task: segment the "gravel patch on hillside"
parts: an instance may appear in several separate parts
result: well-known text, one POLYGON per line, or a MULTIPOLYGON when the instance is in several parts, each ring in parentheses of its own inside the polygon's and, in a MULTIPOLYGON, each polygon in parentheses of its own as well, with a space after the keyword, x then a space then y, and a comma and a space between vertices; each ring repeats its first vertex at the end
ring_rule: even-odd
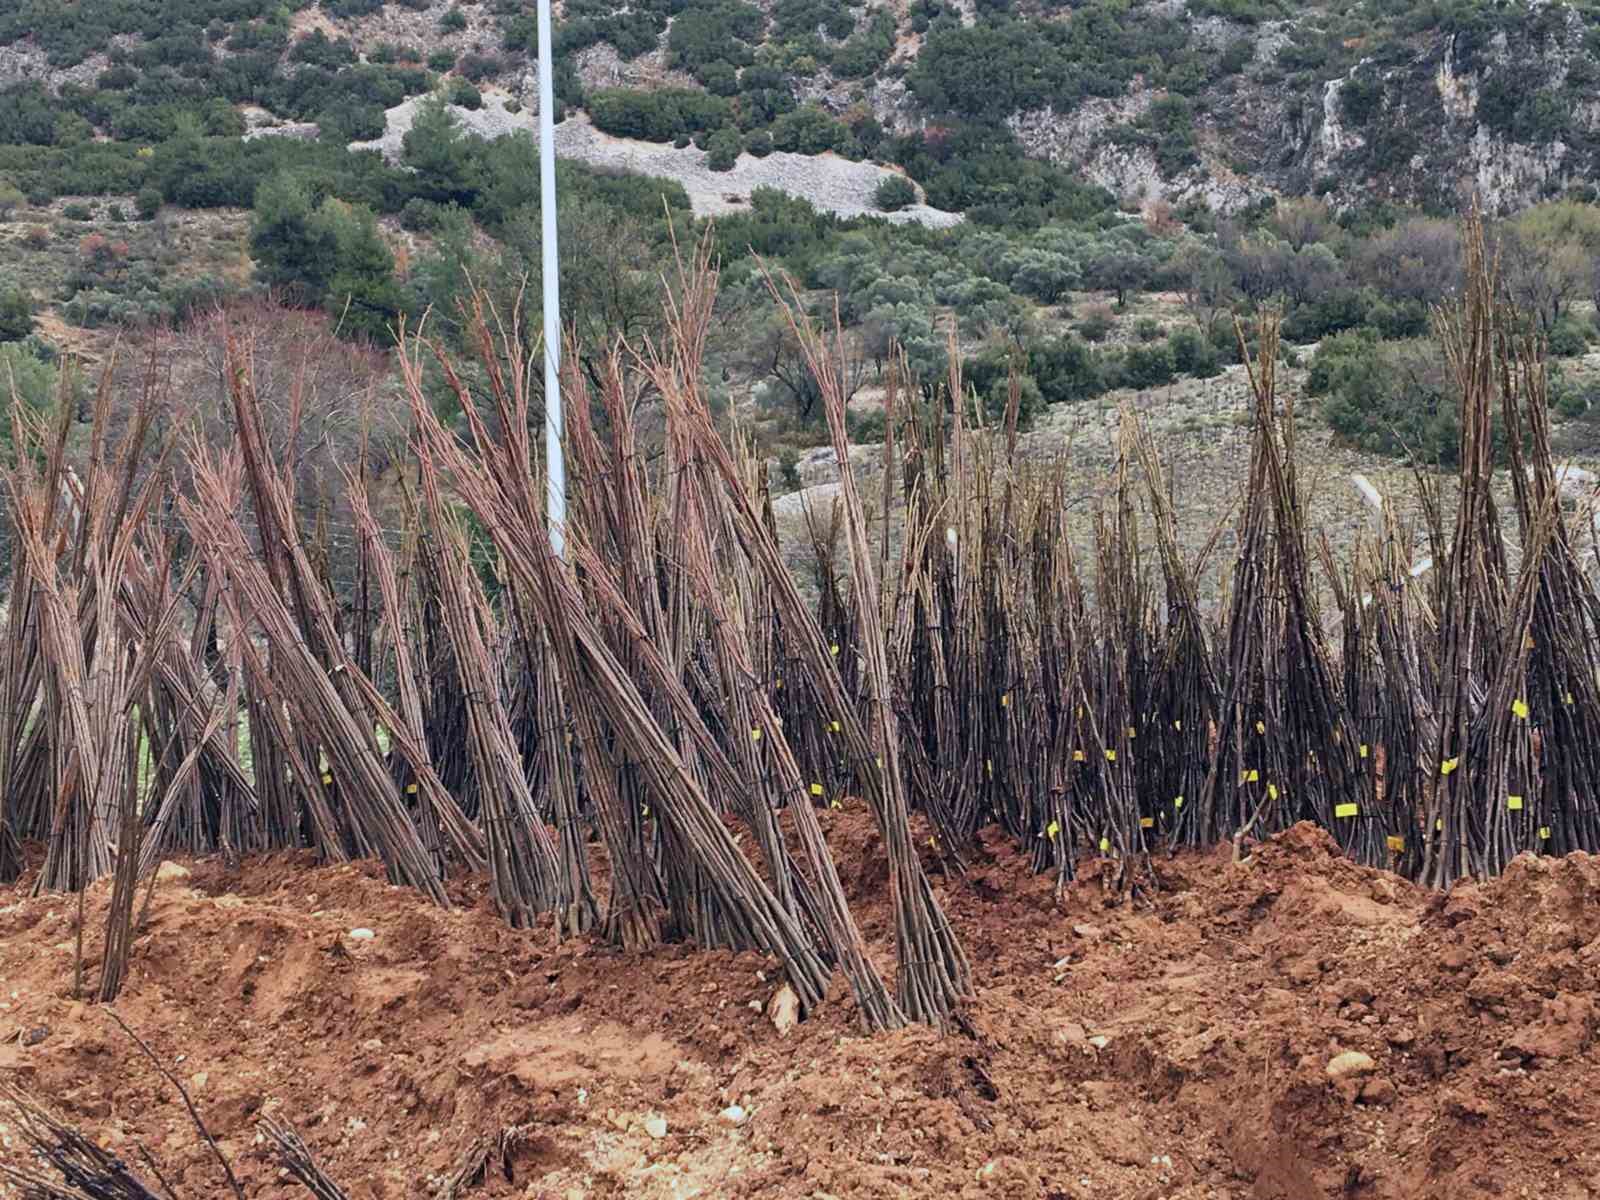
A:
MULTIPOLYGON (((686 189, 696 216, 718 215, 747 209, 752 190, 769 186, 806 200, 817 208, 844 217, 874 216, 896 223, 916 222, 939 229, 961 222, 963 216, 918 204, 896 213, 883 213, 874 208, 873 195, 881 180, 897 172, 869 162, 854 162, 829 154, 816 157, 779 151, 762 158, 742 154, 731 171, 715 172, 706 167, 707 155, 701 150, 613 137, 595 128, 584 115, 573 114, 555 128, 557 155, 596 167, 646 174, 676 181, 686 189)), ((505 97, 488 92, 480 110, 451 107, 463 128, 474 134, 491 139, 519 131, 537 132, 537 117, 530 107, 508 112, 505 97)), ((397 162, 422 97, 410 99, 387 112, 385 134, 377 140, 350 144, 351 150, 374 150, 397 162)))

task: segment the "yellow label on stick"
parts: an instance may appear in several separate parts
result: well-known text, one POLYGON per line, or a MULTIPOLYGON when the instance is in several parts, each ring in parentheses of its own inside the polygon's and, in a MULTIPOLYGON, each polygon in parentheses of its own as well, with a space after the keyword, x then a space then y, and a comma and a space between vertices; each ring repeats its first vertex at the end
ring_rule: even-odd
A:
POLYGON ((1278 790, 1275 784, 1269 783, 1267 786, 1268 797, 1273 800, 1278 799, 1278 790))
POLYGON ((1336 818, 1345 819, 1356 817, 1359 812, 1359 808, 1358 804, 1351 802, 1345 802, 1335 806, 1334 814, 1336 818))
POLYGON ((407 785, 406 790, 406 795, 415 795, 418 791, 418 785, 414 783, 407 785))
POLYGON ((752 728, 751 733, 751 737, 753 741, 759 741, 762 735, 762 731, 758 728, 752 728))
POLYGON ((1084 753, 1081 749, 1075 749, 1073 752, 1073 761, 1078 762, 1086 762, 1086 757, 1084 753))
POLYGON ((1508 809, 1515 811, 1519 811, 1523 809, 1524 805, 1523 797, 1519 795, 1508 795, 1507 802, 1508 809))
POLYGON ((837 734, 841 732, 842 728, 841 723, 836 720, 831 722, 830 727, 830 731, 837 734))
POLYGON ((1440 775, 1447 776, 1454 772, 1459 766, 1460 761, 1459 757, 1453 757, 1443 761, 1440 765, 1440 775))
POLYGON ((1143 817, 1140 821, 1140 827, 1143 829, 1149 829, 1153 828, 1154 822, 1153 818, 1149 817, 1143 817))
POLYGON ((1512 705, 1512 713, 1518 718, 1524 720, 1528 719, 1530 712, 1529 704, 1523 699, 1516 699, 1512 705))
POLYGON ((1541 827, 1538 831, 1538 835, 1541 840, 1548 840, 1551 836, 1551 831, 1549 827, 1541 827))
POLYGON ((1252 769, 1241 772, 1240 784, 1259 782, 1259 770, 1252 769))
POLYGON ((1565 704, 1571 707, 1574 703, 1573 693, 1567 692, 1565 696, 1565 704))
POLYGON ((322 775, 322 781, 324 785, 331 785, 333 781, 333 777, 331 773, 325 771, 322 775))
POLYGON ((1128 739, 1134 739, 1138 735, 1134 726, 1128 726, 1126 731, 1128 739))
POLYGON ((1112 762, 1116 762, 1116 751, 1113 749, 1107 749, 1105 752, 1106 761, 1112 762))
POLYGON ((1256 732, 1260 735, 1264 735, 1267 730, 1263 721, 1258 720, 1255 724, 1256 732))
POLYGON ((1388 849, 1394 852, 1403 852, 1405 848, 1405 841, 1403 837, 1391 835, 1386 838, 1388 849))
POLYGON ((1010 693, 1003 693, 1000 700, 1002 707, 1008 707, 1010 702, 1010 693))
POLYGON ((840 647, 836 644, 832 644, 830 647, 830 654, 837 657, 840 652, 840 647))
POLYGON ((1442 832, 1443 828, 1443 822, 1442 818, 1436 818, 1435 829, 1438 831, 1442 832))
POLYGON ((992 760, 986 760, 985 765, 987 775, 992 778, 993 774, 993 767, 992 760))
POLYGON ((1361 759, 1365 759, 1369 757, 1369 747, 1366 743, 1359 746, 1359 756, 1361 759))
POLYGON ((814 796, 820 796, 824 795, 824 789, 822 784, 814 782, 810 786, 810 794, 814 796))
POLYGON ((1181 808, 1184 803, 1184 797, 1180 795, 1174 799, 1174 808, 1181 808))
POLYGON ((1181 720, 1174 720, 1173 724, 1173 728, 1178 731, 1182 731, 1182 724, 1181 720))
POLYGON ((1111 847, 1110 842, 1108 838, 1103 837, 1100 840, 1099 847, 1102 853, 1109 852, 1111 847))
POLYGON ((1056 820, 1052 820, 1046 830, 1046 836, 1053 838, 1059 834, 1060 830, 1060 825, 1056 820))

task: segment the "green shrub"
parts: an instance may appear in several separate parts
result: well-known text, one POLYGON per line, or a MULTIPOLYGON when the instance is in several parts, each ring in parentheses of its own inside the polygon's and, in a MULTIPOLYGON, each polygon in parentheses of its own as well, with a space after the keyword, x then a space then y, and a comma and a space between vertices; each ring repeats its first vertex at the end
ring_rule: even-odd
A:
POLYGON ((1574 382, 1558 371, 1552 370, 1549 385, 1552 406, 1558 415, 1567 419, 1575 419, 1586 415, 1595 408, 1598 390, 1593 380, 1574 382))
POLYGON ((1194 329, 1185 328, 1175 332, 1169 337, 1168 343, 1172 351, 1174 368, 1178 373, 1199 378, 1212 377, 1222 372, 1215 346, 1194 329))
POLYGON ((17 284, 0 279, 0 343, 19 341, 29 336, 34 328, 33 304, 29 293, 17 284))
POLYGON ((1090 343, 1103 342, 1110 334, 1114 326, 1114 319, 1109 309, 1103 305, 1097 305, 1088 310, 1084 317, 1075 327, 1078 334, 1090 343))
POLYGON ((600 89, 587 96, 587 109, 596 127, 615 136, 630 137, 659 142, 669 142, 681 135, 715 130, 728 123, 730 108, 727 100, 689 89, 661 89, 650 91, 623 89, 600 89))
POLYGON ((457 61, 457 55, 452 50, 442 49, 430 53, 426 61, 427 69, 441 74, 453 70, 457 61))
POLYGON ((33 339, 28 341, 0 344, 0 447, 10 447, 13 435, 12 406, 18 403, 36 414, 46 413, 54 406, 59 386, 58 368, 41 354, 33 339))
POLYGON ((94 213, 90 205, 80 202, 74 202, 66 205, 62 211, 64 217, 69 220, 84 222, 93 219, 94 213))
POLYGON ((1148 316, 1139 318, 1135 323, 1134 328, 1135 337, 1141 342, 1151 342, 1161 338, 1164 329, 1158 320, 1148 316))
POLYGON ((1548 351, 1551 356, 1558 358, 1579 357, 1587 352, 1589 343, 1588 331, 1577 317, 1569 312, 1559 317, 1550 329, 1547 336, 1548 351))
POLYGON ((1308 394, 1321 398, 1323 415, 1334 432, 1351 443, 1371 451, 1409 455, 1421 461, 1453 465, 1459 455, 1459 427, 1456 403, 1438 345, 1427 339, 1383 343, 1371 329, 1359 329, 1333 335, 1320 344, 1312 360, 1305 385, 1308 394))
POLYGON ((452 103, 460 107, 470 110, 478 110, 482 108, 483 102, 482 95, 478 88, 466 80, 457 80, 451 90, 450 97, 452 103))
POLYGON ((1124 355, 1123 364, 1124 378, 1127 386, 1138 389, 1147 389, 1162 386, 1173 381, 1175 370, 1175 360, 1170 346, 1165 342, 1130 346, 1124 355))
POLYGON ((421 197, 414 197, 407 201, 400 213, 399 219, 402 227, 412 232, 430 232, 437 229, 440 225, 444 210, 443 206, 421 197))
POLYGON ((724 128, 712 134, 707 143, 707 167, 714 171, 729 171, 736 165, 742 146, 742 142, 737 132, 730 128, 724 128))
POLYGON ((885 177, 878 185, 874 193, 874 203, 879 210, 887 212, 899 211, 916 202, 917 196, 915 185, 906 177, 896 174, 892 174, 885 177))
POLYGON ((465 12, 458 6, 454 6, 443 14, 439 21, 439 27, 442 32, 449 33, 459 32, 465 30, 469 24, 465 12))
POLYGON ((138 216, 142 219, 148 220, 154 217, 159 211, 163 202, 162 194, 157 188, 147 187, 139 190, 136 196, 135 205, 138 216))
POLYGON ((764 130, 759 130, 747 137, 745 143, 745 150, 755 158, 764 158, 772 152, 773 147, 770 135, 764 130))

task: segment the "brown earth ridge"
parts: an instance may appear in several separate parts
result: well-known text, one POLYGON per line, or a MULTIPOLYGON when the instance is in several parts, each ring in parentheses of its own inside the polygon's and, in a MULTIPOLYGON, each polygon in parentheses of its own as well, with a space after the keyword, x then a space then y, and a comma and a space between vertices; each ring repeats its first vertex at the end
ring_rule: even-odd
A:
MULTIPOLYGON (((1060 897, 995 835, 976 848, 963 877, 926 864, 974 963, 979 991, 961 1031, 942 1037, 920 1026, 875 1039, 861 1036, 842 980, 817 1013, 782 1035, 766 1013, 782 980, 764 958, 670 945, 642 955, 504 926, 470 880, 455 886, 452 912, 385 883, 373 864, 320 868, 305 854, 251 858, 235 869, 216 859, 165 867, 115 1009, 185 1084, 251 1198, 302 1197, 256 1130, 264 1114, 290 1121, 353 1200, 431 1197, 473 1139, 515 1125, 526 1135, 509 1160, 463 1197, 992 1197, 1139 1200, 1270 1200, 1600 1196, 1596 1029, 1600 955, 1600 858, 1520 858, 1499 880, 1435 895, 1344 859, 1323 831, 1301 824, 1231 863, 1230 850, 1156 858, 1145 886, 1129 898, 1111 894, 1094 865, 1060 897)), ((31 877, 0 893, 0 1076, 132 1162, 142 1142, 182 1198, 229 1194, 171 1086, 99 1007, 71 1000, 76 898, 29 895, 31 877)), ((885 964, 893 934, 882 847, 864 810, 821 813, 865 935, 885 964)), ((109 891, 105 881, 89 892, 86 949, 92 963, 109 891)), ((28 1166, 27 1152, 0 1112, 0 1162, 28 1166)))

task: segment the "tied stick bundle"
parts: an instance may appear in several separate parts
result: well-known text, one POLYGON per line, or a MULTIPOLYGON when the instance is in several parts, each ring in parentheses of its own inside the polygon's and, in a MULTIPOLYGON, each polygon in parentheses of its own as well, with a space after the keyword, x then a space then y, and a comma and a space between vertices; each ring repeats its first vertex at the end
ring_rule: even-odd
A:
POLYGON ((994 425, 956 371, 922 382, 892 358, 880 474, 851 464, 841 342, 789 307, 839 463, 838 501, 781 530, 749 439, 715 418, 702 381, 718 283, 705 249, 679 264, 660 342, 566 356, 573 500, 560 559, 543 518, 538 353, 522 341, 523 316, 476 302, 463 312, 468 357, 406 334, 397 362, 411 439, 404 484, 373 475, 364 454, 342 474, 355 539, 328 537, 325 497, 302 495, 290 465, 300 409, 291 403, 287 432, 269 429, 245 330, 225 338, 229 448, 189 436, 152 444, 149 415, 167 401, 147 382, 118 438, 110 383, 100 390, 84 465, 70 466, 69 420, 18 425, 19 457, 5 475, 12 540, 0 681, 0 877, 13 880, 36 854, 40 890, 72 890, 113 877, 104 933, 84 927, 79 987, 107 999, 137 975, 135 889, 167 854, 310 848, 324 863, 376 857, 392 879, 443 905, 451 878, 480 872, 503 919, 643 950, 672 939, 770 954, 807 1012, 842 974, 867 1029, 958 1025, 975 978, 937 890, 1004 837, 1060 887, 1089 872, 1118 895, 1160 885, 1152 854, 1234 843, 1315 821, 1359 862, 1388 865, 1436 887, 1499 870, 1522 851, 1599 850, 1600 600, 1560 501, 1542 349, 1502 301, 1485 230, 1467 221, 1467 292, 1437 320, 1459 388, 1464 452, 1454 493, 1426 473, 1416 522, 1403 521, 1369 484, 1377 525, 1344 547, 1308 525, 1293 390, 1279 387, 1275 321, 1240 336, 1248 388, 1249 466, 1237 501, 1189 549, 1173 472, 1129 405, 1101 479, 1018 436, 1019 380, 994 425), (886 862, 893 935, 871 943, 842 883, 827 831, 857 797, 867 805, 886 862), (461 406, 460 429, 442 421, 428 381, 437 375, 461 406), (1511 467, 1512 503, 1496 502, 1497 455, 1511 467))

